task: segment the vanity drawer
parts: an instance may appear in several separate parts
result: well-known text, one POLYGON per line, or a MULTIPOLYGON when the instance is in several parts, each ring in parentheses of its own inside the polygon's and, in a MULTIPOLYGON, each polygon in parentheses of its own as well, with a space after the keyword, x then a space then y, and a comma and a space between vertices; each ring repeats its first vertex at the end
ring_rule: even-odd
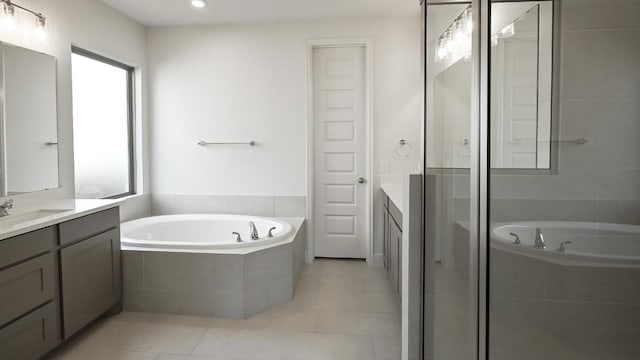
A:
POLYGON ((1 326, 11 321, 54 298, 55 294, 55 278, 57 275, 55 259, 53 253, 49 253, 15 266, 6 269, 0 272, 0 326, 1 326))
POLYGON ((119 216, 119 207, 115 207, 110 209, 82 217, 59 224, 60 238, 60 245, 69 245, 118 227, 120 223, 119 216))
POLYGON ((20 235, 0 241, 0 269, 36 256, 52 250, 57 242, 57 233, 55 225, 46 228, 20 235))
POLYGON ((51 302, 46 305, 25 316, 17 321, 5 327, 0 329, 0 355, 3 360, 26 360, 37 359, 52 349, 59 343, 58 318, 56 314, 56 309, 55 302, 51 302))
POLYGON ((55 295, 56 275, 57 277, 55 259, 53 253, 49 253, 4 270, 0 271, 0 326, 1 326, 39 306, 52 299, 55 295))

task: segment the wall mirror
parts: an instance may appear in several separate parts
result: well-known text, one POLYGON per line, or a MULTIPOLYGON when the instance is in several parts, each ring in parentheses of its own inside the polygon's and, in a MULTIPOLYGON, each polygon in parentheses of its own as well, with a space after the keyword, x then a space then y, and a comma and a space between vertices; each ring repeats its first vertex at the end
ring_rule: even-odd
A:
POLYGON ((58 168, 56 76, 56 59, 52 56, 4 43, 0 43, 0 125, 0 196, 9 196, 59 187, 58 168))
MULTIPOLYGON (((554 132, 552 109, 553 83, 553 1, 519 1, 494 3, 492 7, 491 35, 491 167, 503 169, 553 169, 556 139, 554 132)), ((427 144, 430 155, 426 161, 429 168, 469 168, 471 148, 470 129, 472 110, 472 85, 473 77, 471 45, 471 8, 469 4, 461 3, 435 8, 437 24, 432 24, 428 44, 432 56, 428 59, 427 106, 434 121, 427 133, 427 144)))

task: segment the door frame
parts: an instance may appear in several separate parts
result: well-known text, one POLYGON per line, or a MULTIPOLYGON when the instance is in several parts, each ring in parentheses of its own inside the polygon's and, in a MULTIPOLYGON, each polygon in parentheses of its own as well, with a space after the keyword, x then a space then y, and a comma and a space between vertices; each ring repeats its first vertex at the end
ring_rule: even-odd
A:
POLYGON ((373 106, 372 88, 373 80, 373 41, 369 38, 339 38, 337 39, 316 39, 308 40, 306 46, 306 71, 307 93, 307 225, 307 241, 306 262, 311 263, 315 260, 314 215, 314 207, 315 203, 314 194, 314 157, 315 153, 314 134, 314 102, 313 97, 314 82, 313 78, 314 70, 314 63, 313 59, 314 49, 319 48, 346 47, 365 47, 365 112, 365 175, 367 179, 365 192, 365 228, 366 260, 368 264, 372 265, 374 260, 373 251, 373 184, 372 180, 373 174, 372 158, 373 154, 373 106))

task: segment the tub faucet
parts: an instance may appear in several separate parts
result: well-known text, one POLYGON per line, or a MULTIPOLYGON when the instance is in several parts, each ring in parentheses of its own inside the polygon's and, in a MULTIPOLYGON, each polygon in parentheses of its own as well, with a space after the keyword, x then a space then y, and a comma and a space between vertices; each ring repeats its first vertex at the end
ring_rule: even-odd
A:
POLYGON ((546 247, 544 237, 540 228, 536 228, 535 243, 534 247, 538 249, 545 249, 546 247))
POLYGON ((14 201, 11 199, 8 200, 4 202, 5 203, 0 204, 0 217, 4 217, 10 215, 8 211, 8 209, 12 209, 14 201))
POLYGON ((250 238, 253 240, 258 240, 259 238, 259 236, 255 225, 254 222, 250 221, 249 223, 250 231, 250 238))

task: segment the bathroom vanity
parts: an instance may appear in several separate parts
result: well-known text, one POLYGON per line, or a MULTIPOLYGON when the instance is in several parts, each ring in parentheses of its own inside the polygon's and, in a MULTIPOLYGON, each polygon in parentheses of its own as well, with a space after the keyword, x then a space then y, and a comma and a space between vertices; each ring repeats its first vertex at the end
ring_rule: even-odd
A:
POLYGON ((384 250, 385 254, 384 259, 384 267, 394 290, 397 295, 399 300, 401 299, 402 270, 402 185, 396 184, 383 184, 381 188, 383 192, 383 198, 384 250))
POLYGON ((52 207, 23 214, 10 215, 0 219, 0 356, 4 359, 37 359, 50 351, 106 312, 119 312, 121 305, 120 225, 118 202, 107 200, 72 200, 59 203, 52 207))

